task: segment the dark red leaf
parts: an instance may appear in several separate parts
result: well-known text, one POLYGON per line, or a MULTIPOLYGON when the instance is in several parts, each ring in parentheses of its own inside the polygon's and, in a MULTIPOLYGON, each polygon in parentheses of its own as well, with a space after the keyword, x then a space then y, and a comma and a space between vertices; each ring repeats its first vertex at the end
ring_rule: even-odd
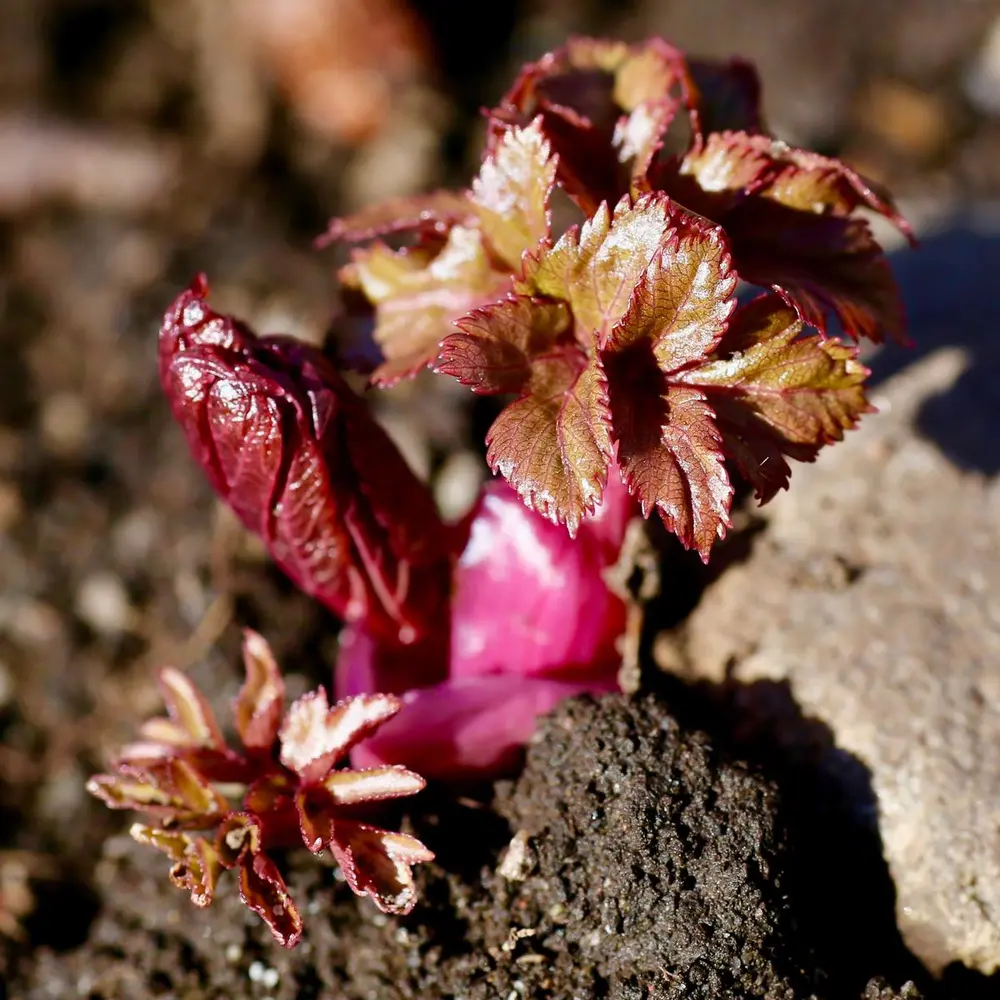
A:
POLYGON ((712 133, 734 130, 753 132, 765 132, 761 109, 761 85, 755 67, 743 59, 735 58, 726 62, 692 59, 687 60, 686 98, 692 121, 693 130, 698 137, 706 138, 712 133))
POLYGON ((257 914, 265 921, 277 943, 286 948, 293 948, 300 940, 303 928, 300 913, 291 898, 286 885, 277 867, 268 855, 261 853, 247 856, 239 868, 241 898, 247 907, 257 914))
POLYGON ((160 374, 172 410, 212 485, 248 528, 260 535, 280 567, 301 587, 348 621, 360 621, 389 642, 408 643, 440 626, 449 587, 449 540, 426 487, 416 479, 392 442, 326 359, 315 349, 286 337, 258 338, 240 323, 212 311, 206 302, 207 284, 201 278, 169 309, 160 336, 160 374))
POLYGON ((285 685, 279 669, 268 644, 259 634, 249 629, 244 629, 242 650, 245 673, 245 680, 237 697, 234 707, 237 728, 243 745, 249 750, 267 751, 272 747, 277 737, 284 709, 285 685))
POLYGON ((326 233, 317 240, 317 245, 323 247, 338 241, 359 242, 390 233, 417 230, 445 232, 453 226, 471 222, 475 217, 475 209, 465 192, 442 190, 420 195, 392 198, 344 217, 332 219, 326 233))
POLYGON ((757 496, 763 504, 788 483, 790 470, 783 456, 812 462, 823 445, 843 439, 844 431, 855 427, 861 415, 871 410, 863 389, 868 370, 857 361, 857 349, 819 336, 804 337, 795 313, 778 295, 763 295, 738 310, 718 352, 718 358, 680 374, 679 379, 703 392, 716 412, 725 450, 755 488, 757 496))
POLYGON ((336 824, 335 837, 329 846, 348 884, 357 895, 369 895, 380 910, 387 913, 405 914, 411 911, 416 901, 416 891, 411 869, 412 864, 431 861, 435 856, 418 839, 404 834, 387 831, 365 824, 345 821, 336 824))
POLYGON ((558 182, 589 215, 604 201, 615 202, 628 191, 632 177, 643 176, 676 112, 683 89, 685 70, 682 54, 658 37, 632 46, 622 42, 590 38, 573 38, 562 48, 525 67, 517 81, 492 112, 495 138, 509 124, 523 124, 538 116, 545 134, 558 158, 558 182))
POLYGON ((749 199, 726 216, 725 227, 732 241, 734 261, 738 272, 746 281, 781 292, 796 308, 802 320, 825 334, 829 331, 828 315, 833 314, 846 336, 880 342, 887 338, 907 344, 904 315, 899 290, 886 258, 864 220, 796 211, 767 199, 749 199))

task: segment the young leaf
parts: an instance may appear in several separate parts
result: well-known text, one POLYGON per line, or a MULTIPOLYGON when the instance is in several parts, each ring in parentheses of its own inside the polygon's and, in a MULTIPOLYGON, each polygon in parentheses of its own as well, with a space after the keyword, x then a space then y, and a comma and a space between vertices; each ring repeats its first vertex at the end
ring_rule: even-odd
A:
POLYGON ((522 124, 539 116, 544 134, 558 157, 558 182, 589 216, 603 200, 614 202, 628 191, 631 178, 644 175, 677 109, 685 73, 683 58, 679 51, 658 38, 630 46, 622 42, 578 37, 526 68, 492 113, 494 137, 510 124, 522 124))
POLYGON ((348 216, 331 220, 326 233, 315 242, 320 248, 339 241, 360 242, 391 233, 418 230, 443 233, 453 226, 471 223, 475 217, 475 209, 465 192, 441 190, 419 195, 393 198, 362 209, 348 216))
POLYGON ((277 738, 284 709, 285 685, 279 669, 268 644, 257 632, 245 628, 243 639, 243 660, 246 678, 238 694, 234 707, 237 729, 244 747, 250 750, 269 751, 277 738))
POLYGON ((703 392, 717 414, 724 449, 755 488, 757 497, 763 503, 787 485, 790 472, 784 455, 803 461, 813 461, 821 446, 842 439, 845 430, 855 427, 861 415, 872 410, 865 397, 863 382, 869 371, 857 361, 856 349, 819 336, 801 337, 802 323, 778 295, 763 295, 738 310, 720 348, 718 358, 681 374, 678 378, 703 392))
POLYGON ((375 307, 374 339, 382 351, 385 359, 372 375, 373 384, 388 386, 414 374, 435 359, 440 341, 453 331, 453 322, 477 306, 503 296, 510 285, 511 275, 494 267, 484 242, 483 233, 477 228, 456 226, 449 232, 446 242, 440 247, 418 246, 395 251, 380 243, 354 252, 351 264, 341 271, 341 281, 360 290, 375 307))
POLYGON ((344 699, 330 709, 324 687, 304 695, 291 705, 280 730, 279 739, 281 744, 280 759, 283 765, 296 773, 306 782, 320 781, 358 743, 399 711, 400 703, 394 696, 376 694, 344 699))
POLYGON ((206 908, 212 902, 221 865, 213 846, 204 837, 195 837, 185 833, 170 831, 135 823, 130 829, 130 834, 138 843, 154 847, 166 854, 174 863, 170 871, 170 878, 175 886, 189 892, 193 905, 206 908))
POLYGON ((639 197, 633 206, 627 196, 621 199, 612 214, 604 203, 591 220, 567 231, 555 246, 527 259, 524 277, 518 284, 518 290, 566 301, 572 309, 577 340, 589 351, 600 345, 625 312, 632 292, 672 226, 672 205, 662 194, 639 197))
POLYGON ((556 160, 551 157, 549 144, 543 136, 540 119, 526 128, 513 128, 505 133, 492 152, 487 155, 477 178, 473 181, 471 197, 478 211, 480 228, 493 248, 513 270, 520 270, 522 253, 535 247, 548 235, 550 223, 549 198, 556 172, 556 160))
POLYGON ((736 279, 722 232, 690 217, 676 216, 678 226, 637 284, 627 313, 612 333, 602 354, 608 377, 612 430, 622 475, 631 492, 640 500, 645 516, 656 508, 667 527, 687 547, 695 547, 705 560, 716 539, 725 533, 732 493, 721 450, 721 438, 712 411, 701 392, 678 384, 678 372, 711 354, 721 338, 734 306, 736 279))
POLYGON ((713 133, 734 130, 756 133, 765 131, 760 108, 761 88, 759 77, 753 65, 739 57, 726 62, 692 59, 687 60, 686 97, 694 132, 701 139, 708 138, 713 133))
POLYGON ((247 856, 239 867, 240 891, 244 904, 264 920, 278 944, 289 949, 297 945, 301 937, 303 928, 301 916, 277 867, 268 855, 262 853, 247 856))
POLYGON ((444 341, 437 369, 473 385, 477 392, 517 392, 521 397, 506 407, 487 433, 487 462, 507 479, 529 506, 552 520, 564 523, 574 535, 584 514, 592 512, 602 496, 611 454, 605 380, 598 358, 590 358, 569 338, 563 336, 569 318, 565 305, 516 296, 472 314, 458 323, 461 331, 444 341))
POLYGON ((412 864, 434 860, 434 854, 416 839, 404 834, 387 831, 361 823, 346 822, 338 823, 330 848, 349 886, 356 894, 370 896, 378 908, 386 913, 405 914, 411 911, 416 901, 416 890, 411 869, 412 864))
POLYGON ((855 340, 865 338, 879 343, 887 338, 906 344, 905 323, 900 293, 887 260, 865 220, 809 213, 790 209, 769 199, 749 199, 727 215, 724 225, 732 241, 735 266, 746 282, 777 290, 796 308, 801 319, 826 335, 829 329, 828 314, 834 315, 845 335, 855 340))
POLYGON ((445 608, 450 576, 450 542, 425 485, 418 481, 394 445, 328 361, 317 350, 287 337, 258 338, 243 325, 210 309, 203 277, 179 297, 166 316, 160 337, 160 375, 175 416, 212 485, 248 528, 258 533, 281 568, 299 587, 348 620, 359 620, 391 642, 406 644, 437 630, 445 608))
POLYGON ((143 735, 177 746, 220 749, 225 745, 210 706, 183 672, 170 667, 161 669, 157 678, 159 688, 168 712, 168 719, 149 720, 155 725, 144 728, 143 735))

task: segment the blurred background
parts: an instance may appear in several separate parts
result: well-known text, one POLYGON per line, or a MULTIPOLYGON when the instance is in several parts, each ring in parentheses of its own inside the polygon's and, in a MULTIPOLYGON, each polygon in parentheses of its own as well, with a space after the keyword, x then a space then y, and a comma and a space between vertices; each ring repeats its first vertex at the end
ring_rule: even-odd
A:
MULTIPOLYGON (((333 622, 280 578, 214 501, 171 424, 155 378, 155 332, 162 309, 199 269, 209 273, 219 309, 241 313, 262 332, 284 331, 319 341, 329 325, 337 251, 314 252, 310 244, 330 216, 383 197, 466 182, 478 163, 483 126, 479 108, 496 102, 521 63, 581 32, 637 39, 657 33, 698 55, 746 55, 760 67, 769 122, 781 138, 839 156, 890 187, 917 223, 1000 195, 1000 0, 541 0, 474 4, 457 0, 0 0, 0 936, 7 959, 40 943, 62 948, 82 940, 93 905, 86 886, 99 845, 119 820, 86 799, 83 782, 140 717, 158 710, 152 666, 200 664, 195 678, 211 691, 234 689, 233 651, 239 623, 263 629, 279 655, 312 678, 326 678, 337 634, 333 622)), ((380 399, 380 413, 415 467, 433 476, 441 505, 456 515, 469 503, 484 470, 468 429, 480 420, 466 395, 438 380, 418 380, 380 399)))

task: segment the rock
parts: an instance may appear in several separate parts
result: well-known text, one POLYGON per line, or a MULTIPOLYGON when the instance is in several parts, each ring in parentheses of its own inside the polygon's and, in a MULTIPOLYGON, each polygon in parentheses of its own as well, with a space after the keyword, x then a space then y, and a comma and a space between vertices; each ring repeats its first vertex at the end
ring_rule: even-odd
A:
MULTIPOLYGON (((837 747, 828 747, 832 766, 848 752, 869 768, 886 860, 896 885, 898 923, 908 945, 935 971, 957 960, 988 974, 1000 966, 1000 562, 999 400, 995 387, 995 328, 976 278, 995 264, 999 241, 975 236, 952 245, 949 237, 929 244, 928 257, 903 274, 918 340, 927 352, 880 385, 873 396, 880 411, 811 466, 796 467, 791 491, 760 511, 767 522, 744 563, 730 566, 707 590, 687 624, 683 645, 693 675, 716 682, 729 678, 749 715, 769 711, 753 691, 786 681, 802 713, 830 726, 837 747), (931 276, 944 274, 972 244, 971 267, 953 282, 931 276), (951 246, 947 260, 935 259, 935 246, 951 246), (923 285, 910 286, 906 279, 922 275, 923 285), (953 337, 963 346, 940 346, 953 337)), ((888 375, 900 363, 875 357, 876 371, 888 375)), ((814 740, 815 732, 787 732, 789 742, 814 740)))

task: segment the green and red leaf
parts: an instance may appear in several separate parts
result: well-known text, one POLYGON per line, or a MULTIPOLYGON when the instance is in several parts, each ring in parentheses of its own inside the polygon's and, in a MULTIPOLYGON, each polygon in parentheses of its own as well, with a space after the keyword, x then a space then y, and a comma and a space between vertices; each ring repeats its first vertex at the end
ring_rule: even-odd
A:
POLYGON ((598 357, 589 358, 567 333, 568 311, 564 303, 539 301, 525 296, 516 296, 468 316, 459 323, 460 331, 444 342, 437 370, 453 375, 480 392, 519 393, 519 398, 506 407, 487 433, 487 459, 492 469, 501 473, 531 507, 551 520, 565 524, 574 535, 582 518, 596 507, 602 496, 611 454, 605 378, 598 357))
POLYGON ((681 374, 678 379, 704 393, 717 415, 725 450, 753 486, 762 504, 787 485, 790 472, 784 455, 801 461, 813 461, 822 446, 842 439, 845 431, 855 427, 862 414, 872 411, 863 388, 868 371, 857 359, 857 350, 834 339, 802 335, 802 325, 794 311, 777 295, 768 293, 739 308, 719 349, 717 358, 681 374))
POLYGON ((715 415, 701 392, 678 384, 678 373, 708 356, 721 340, 734 305, 736 279, 722 231, 695 220, 678 218, 681 224, 651 263, 635 289, 627 313, 613 331, 601 355, 607 371, 612 431, 623 479, 642 505, 644 516, 657 509, 665 525, 687 547, 693 547, 706 559, 716 539, 725 535, 733 491, 723 461, 721 434, 715 424, 715 415))
POLYGON ((440 341, 452 331, 454 321, 484 303, 503 297, 512 282, 510 273, 495 267, 484 241, 484 235, 478 228, 454 226, 442 244, 417 246, 395 251, 379 241, 367 248, 354 251, 352 262, 341 271, 341 279, 348 285, 361 290, 375 308, 374 338, 385 359, 370 378, 374 384, 391 385, 418 372, 436 357, 440 341))
POLYGON ((358 895, 368 895, 379 909, 386 913, 405 914, 411 911, 416 901, 416 890, 411 868, 413 864, 431 861, 435 856, 419 840, 406 834, 391 832, 362 823, 342 822, 337 825, 336 836, 329 846, 350 888, 358 895))
POLYGON ((606 203, 602 203, 595 215, 581 226, 569 229, 555 245, 527 258, 523 277, 517 284, 517 290, 567 302, 572 312, 577 340, 589 353, 598 348, 626 311, 633 291, 673 226, 674 207, 667 197, 657 194, 642 196, 633 205, 628 195, 622 198, 612 214, 606 203))
POLYGON ((285 686, 280 671, 267 642, 254 630, 244 629, 242 650, 245 673, 245 680, 235 701, 234 711, 238 733, 243 744, 248 750, 269 751, 277 738, 284 710, 285 686))
POLYGON ((554 183, 557 165, 538 119, 526 128, 515 127, 506 131, 485 159, 479 174, 472 184, 471 200, 477 210, 480 228, 491 246, 513 271, 520 270, 522 253, 535 248, 549 233, 550 222, 549 197, 554 183))

